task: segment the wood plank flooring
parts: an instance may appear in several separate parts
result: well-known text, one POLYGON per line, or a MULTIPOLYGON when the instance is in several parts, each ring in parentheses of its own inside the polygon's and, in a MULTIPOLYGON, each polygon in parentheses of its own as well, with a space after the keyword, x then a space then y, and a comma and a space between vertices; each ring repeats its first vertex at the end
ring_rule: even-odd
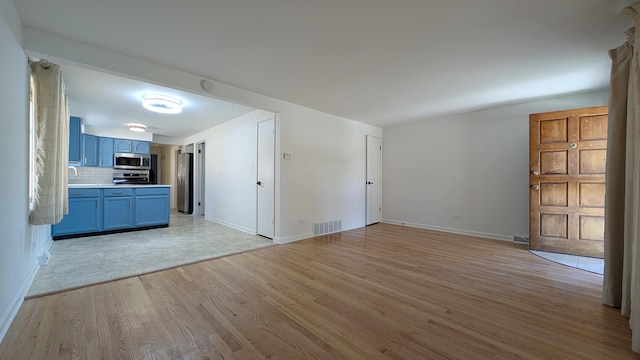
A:
POLYGON ((600 304, 602 276, 550 262, 531 254, 522 245, 383 224, 264 249, 28 300, 24 303, 0 348, 0 359, 534 359, 633 359, 628 322, 618 311, 600 304))

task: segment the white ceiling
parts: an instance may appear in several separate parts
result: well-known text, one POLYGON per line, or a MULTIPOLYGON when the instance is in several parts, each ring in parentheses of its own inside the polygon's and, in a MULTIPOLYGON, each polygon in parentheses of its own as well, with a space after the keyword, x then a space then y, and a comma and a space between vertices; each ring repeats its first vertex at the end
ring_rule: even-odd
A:
POLYGON ((147 126, 147 132, 159 135, 176 138, 184 138, 254 110, 252 108, 223 101, 208 97, 151 84, 71 65, 61 64, 67 93, 69 99, 71 115, 82 117, 85 124, 93 127, 96 132, 119 129, 126 130, 129 123, 143 124, 147 126), (142 104, 143 96, 157 94, 173 97, 181 102, 183 109, 180 114, 159 114, 143 109, 142 104))
MULTIPOLYGON (((632 23, 620 10, 634 1, 590 0, 305 0, 123 0, 101 1, 71 0, 15 0, 15 5, 25 26, 229 84, 284 100, 373 125, 383 126, 543 97, 607 88, 610 62, 606 51, 625 41, 623 32, 632 23)), ((69 88, 76 81, 69 77, 69 88)))

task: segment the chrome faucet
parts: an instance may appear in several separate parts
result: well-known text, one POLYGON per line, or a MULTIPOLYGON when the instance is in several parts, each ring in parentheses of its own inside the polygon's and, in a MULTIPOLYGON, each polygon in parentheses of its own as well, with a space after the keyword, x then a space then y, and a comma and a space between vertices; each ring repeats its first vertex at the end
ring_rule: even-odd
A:
POLYGON ((68 169, 72 169, 73 170, 76 177, 78 176, 78 172, 76 167, 74 166, 68 166, 68 169))

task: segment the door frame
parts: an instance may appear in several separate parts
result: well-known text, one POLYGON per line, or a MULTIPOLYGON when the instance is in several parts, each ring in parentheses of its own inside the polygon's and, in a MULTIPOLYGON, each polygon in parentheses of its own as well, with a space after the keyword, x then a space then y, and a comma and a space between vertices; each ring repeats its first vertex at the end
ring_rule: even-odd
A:
POLYGON ((196 143, 195 150, 196 154, 194 162, 195 177, 194 208, 195 206, 194 214, 199 215, 205 215, 206 208, 205 205, 206 171, 206 165, 205 140, 196 143))
POLYGON ((255 180, 256 186, 256 217, 255 221, 256 225, 256 234, 275 240, 276 238, 276 176, 277 172, 276 141, 277 140, 276 133, 276 117, 274 116, 256 122, 256 176, 255 180), (273 169, 271 169, 273 175, 272 176, 271 192, 273 196, 271 200, 272 205, 271 214, 271 230, 270 234, 261 234, 259 225, 260 221, 260 207, 258 181, 260 181, 260 160, 261 156, 260 151, 260 124, 269 121, 271 121, 273 125, 273 129, 271 139, 272 146, 270 150, 272 157, 272 163, 273 169))
POLYGON ((382 204, 382 151, 381 147, 382 143, 382 138, 372 135, 366 135, 365 138, 365 184, 365 225, 371 225, 382 221, 382 214, 381 210, 382 204), (378 140, 379 144, 379 172, 378 176, 380 184, 369 184, 371 181, 369 171, 370 164, 369 163, 370 156, 369 155, 369 139, 374 139, 374 138, 378 140), (379 190, 379 217, 378 221, 369 222, 370 214, 370 208, 369 199, 370 191, 371 185, 380 185, 374 187, 379 190))

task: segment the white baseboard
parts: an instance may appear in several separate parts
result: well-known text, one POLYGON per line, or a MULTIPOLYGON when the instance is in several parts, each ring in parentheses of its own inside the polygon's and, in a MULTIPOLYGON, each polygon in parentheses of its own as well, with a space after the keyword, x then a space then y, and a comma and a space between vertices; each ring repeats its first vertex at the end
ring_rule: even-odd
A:
POLYGON ((34 261, 33 266, 29 275, 21 285, 19 290, 11 301, 9 305, 1 316, 0 319, 0 344, 5 336, 10 326, 15 318, 34 279, 36 275, 39 268, 37 261, 34 261))
POLYGON ((303 234, 285 237, 278 237, 274 238, 274 242, 278 244, 285 244, 294 242, 307 239, 312 238, 314 237, 313 233, 307 233, 303 234))
POLYGON ((214 222, 228 227, 239 231, 253 235, 256 235, 256 230, 252 228, 249 228, 230 223, 217 219, 209 217, 205 217, 206 220, 214 222))
POLYGON ((413 223, 395 220, 383 219, 382 222, 389 224, 398 225, 416 228, 431 230, 445 232, 458 234, 479 237, 496 240, 512 242, 513 240, 512 236, 488 233, 466 230, 451 228, 430 225, 413 223))

